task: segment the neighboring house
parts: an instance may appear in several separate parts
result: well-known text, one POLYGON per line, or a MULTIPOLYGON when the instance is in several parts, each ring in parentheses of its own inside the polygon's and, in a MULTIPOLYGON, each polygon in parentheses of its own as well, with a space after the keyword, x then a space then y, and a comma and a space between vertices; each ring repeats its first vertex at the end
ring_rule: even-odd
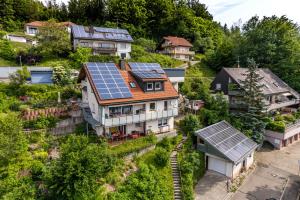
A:
MULTIPOLYGON (((259 68, 258 72, 262 79, 259 84, 264 86, 262 88, 262 92, 266 98, 264 100, 265 108, 267 112, 285 109, 290 109, 292 110, 299 107, 300 99, 300 95, 283 81, 268 69, 263 68, 259 68)), ((245 80, 247 72, 247 68, 223 68, 217 75, 211 85, 211 89, 217 92, 222 92, 226 95, 228 95, 229 101, 229 106, 232 111, 237 110, 245 108, 245 104, 242 101, 241 91, 243 87, 241 81, 245 80)))
POLYGON ((204 107, 205 103, 204 101, 200 100, 190 100, 186 99, 186 103, 185 107, 191 110, 196 112, 200 110, 200 109, 204 107))
MULTIPOLYGON (((53 69, 49 67, 27 67, 27 68, 31 75, 29 79, 28 78, 29 83, 34 84, 51 84, 53 83, 52 78, 53 73, 53 69)), ((9 82, 9 76, 12 74, 18 72, 16 71, 22 68, 20 67, 0 67, 0 82, 9 82)))
POLYGON ((174 87, 177 91, 178 93, 178 85, 179 83, 183 83, 185 78, 185 69, 179 68, 165 68, 164 70, 169 79, 173 85, 174 87))
POLYGON ((75 50, 79 47, 84 47, 91 48, 94 55, 99 54, 115 56, 118 56, 122 58, 130 58, 131 44, 134 41, 126 29, 110 28, 97 27, 89 26, 91 27, 86 27, 79 25, 73 25, 72 28, 72 35, 71 33, 73 49, 75 50))
POLYGON ((199 130, 195 132, 197 139, 197 149, 205 154, 206 169, 218 172, 232 179, 236 178, 240 173, 241 171, 246 170, 253 164, 254 158, 254 152, 258 145, 253 141, 247 137, 242 133, 225 121, 220 122, 212 125, 199 130))
POLYGON ((109 63, 95 63, 91 62, 84 65, 80 72, 78 81, 82 86, 82 101, 83 113, 86 121, 90 124, 99 136, 104 136, 113 139, 135 138, 141 135, 145 135, 151 133, 175 132, 174 127, 174 117, 178 115, 178 99, 179 95, 166 75, 159 64, 151 63, 126 63, 122 59, 119 64, 109 63))
POLYGON ((157 49, 158 52, 162 54, 164 54, 176 59, 184 61, 188 61, 192 60, 195 54, 195 52, 194 51, 190 51, 190 48, 194 46, 190 43, 190 42, 183 38, 179 37, 167 36, 168 37, 164 37, 162 41, 159 45, 157 49))
MULTIPOLYGON (((46 26, 48 22, 46 21, 32 21, 34 22, 26 23, 25 26, 25 34, 33 36, 36 36, 38 32, 40 27, 46 26)), ((58 24, 58 25, 66 27, 66 30, 69 32, 67 33, 71 33, 71 26, 76 24, 69 22, 60 22, 56 24, 58 24)))

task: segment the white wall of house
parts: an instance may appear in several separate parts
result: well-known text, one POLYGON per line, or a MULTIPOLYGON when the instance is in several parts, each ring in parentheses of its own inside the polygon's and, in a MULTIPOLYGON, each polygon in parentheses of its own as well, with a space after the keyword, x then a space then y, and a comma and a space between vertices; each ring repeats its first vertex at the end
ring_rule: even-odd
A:
MULTIPOLYGON (((88 80, 86 84, 87 86, 88 102, 90 110, 91 110, 94 120, 95 118, 98 122, 100 120, 99 111, 99 106, 97 100, 93 91, 91 85, 89 81, 88 80)), ((86 79, 87 81, 87 78, 86 79)))
POLYGON ((21 36, 19 36, 7 34, 7 35, 4 36, 5 39, 15 42, 26 43, 27 41, 27 39, 25 37, 21 36))
MULTIPOLYGON (((73 43, 74 49, 78 48, 79 47, 84 47, 95 48, 101 46, 101 44, 104 44, 113 49, 114 47, 116 50, 116 52, 110 54, 110 55, 115 56, 121 56, 123 53, 126 54, 126 58, 129 59, 130 59, 131 46, 131 43, 122 42, 118 42, 103 40, 93 40, 77 39, 73 39, 73 43)), ((105 54, 104 52, 103 54, 105 54)))
POLYGON ((38 27, 30 26, 25 26, 25 34, 29 35, 34 36, 38 33, 38 27))

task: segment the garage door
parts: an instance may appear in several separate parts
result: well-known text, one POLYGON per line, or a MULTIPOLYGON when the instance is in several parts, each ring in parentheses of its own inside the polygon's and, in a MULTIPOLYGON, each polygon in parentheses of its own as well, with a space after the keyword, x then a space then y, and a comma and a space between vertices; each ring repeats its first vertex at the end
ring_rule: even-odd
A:
POLYGON ((209 157, 208 162, 208 169, 211 170, 218 172, 222 174, 226 175, 226 162, 220 159, 215 158, 213 157, 209 157))
POLYGON ((44 71, 32 71, 31 74, 31 82, 34 84, 40 84, 42 83, 47 84, 52 83, 52 72, 44 71))

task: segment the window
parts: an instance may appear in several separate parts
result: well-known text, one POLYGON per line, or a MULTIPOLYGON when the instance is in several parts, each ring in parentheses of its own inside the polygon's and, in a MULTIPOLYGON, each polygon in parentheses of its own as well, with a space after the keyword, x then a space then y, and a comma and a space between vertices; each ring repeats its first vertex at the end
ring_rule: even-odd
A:
POLYGON ((133 82, 131 82, 129 83, 131 88, 136 88, 136 84, 133 82))
POLYGON ((80 45, 80 46, 85 47, 89 47, 89 46, 88 42, 82 42, 81 40, 80 45))
POLYGON ((176 55, 176 58, 180 58, 180 55, 176 55))
POLYGON ((155 90, 161 90, 161 82, 155 82, 155 90))
POLYGON ((150 90, 148 91, 153 90, 153 83, 147 83, 147 90, 150 90))
POLYGON ((126 44, 125 43, 121 43, 120 46, 121 49, 126 49, 126 44))
POLYGON ((206 144, 203 142, 205 141, 200 138, 198 138, 198 143, 201 144, 206 144))
POLYGON ((166 118, 162 118, 164 119, 159 119, 158 122, 158 127, 167 126, 168 124, 168 119, 166 118))
POLYGON ((187 55, 185 55, 185 59, 189 59, 189 56, 187 55))
POLYGON ((155 110, 156 108, 156 104, 154 103, 150 103, 150 110, 155 110))
POLYGON ((222 84, 218 83, 216 85, 216 90, 221 90, 221 85, 222 84))
POLYGON ((164 101, 164 110, 167 110, 168 108, 168 101, 164 101))
POLYGON ((141 123, 135 123, 136 128, 137 127, 141 127, 141 123))
POLYGON ((131 105, 129 106, 123 106, 122 109, 122 114, 127 114, 125 115, 132 114, 132 106, 131 105))
POLYGON ((29 28, 29 34, 36 34, 37 32, 37 28, 31 28, 33 27, 29 28))
POLYGON ((126 53, 121 53, 121 55, 120 55, 122 59, 125 59, 126 57, 126 53))

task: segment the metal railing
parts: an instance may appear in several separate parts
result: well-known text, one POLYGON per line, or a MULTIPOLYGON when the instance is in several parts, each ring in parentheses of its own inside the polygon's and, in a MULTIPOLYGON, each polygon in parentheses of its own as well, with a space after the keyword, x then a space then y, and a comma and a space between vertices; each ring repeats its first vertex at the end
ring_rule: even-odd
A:
POLYGON ((286 125, 285 132, 287 132, 295 129, 300 127, 300 119, 297 120, 293 123, 286 125))
POLYGON ((292 99, 294 100, 282 101, 284 102, 271 103, 268 107, 268 111, 269 111, 280 108, 293 105, 300 103, 300 101, 297 99, 292 99))
POLYGON ((128 124, 137 123, 141 122, 148 121, 165 118, 176 116, 178 115, 178 108, 173 108, 173 109, 158 111, 153 111, 137 114, 128 115, 115 117, 111 118, 106 118, 104 119, 104 123, 103 125, 108 127, 112 126, 116 126, 128 124))

